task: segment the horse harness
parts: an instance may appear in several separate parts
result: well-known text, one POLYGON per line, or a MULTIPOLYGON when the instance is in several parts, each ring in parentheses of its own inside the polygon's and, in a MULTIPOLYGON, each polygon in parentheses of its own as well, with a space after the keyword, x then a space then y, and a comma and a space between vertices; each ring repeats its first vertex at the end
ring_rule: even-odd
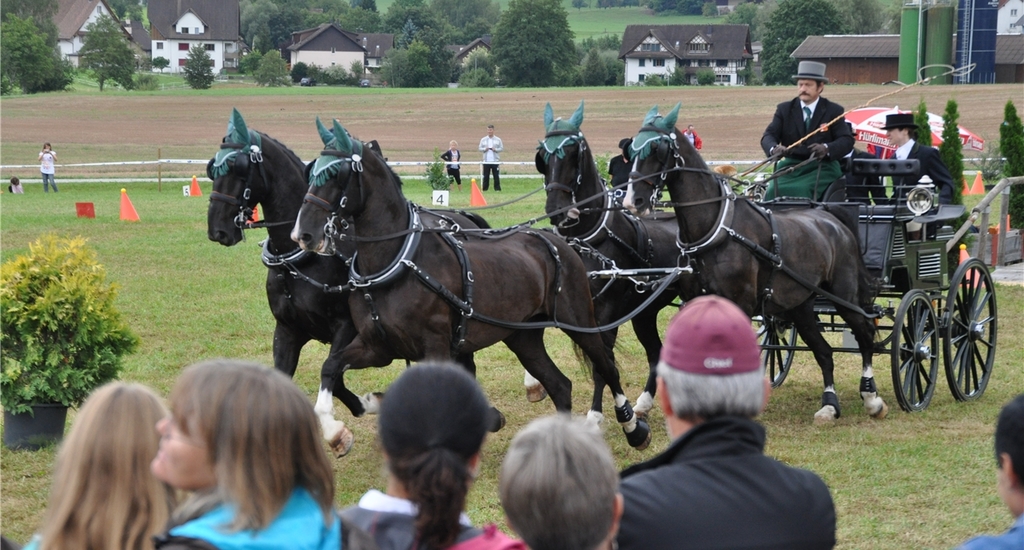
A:
MULTIPOLYGON (((246 151, 243 144, 225 141, 220 145, 220 149, 234 149, 235 151, 224 157, 222 163, 232 159, 231 172, 237 177, 245 179, 245 188, 240 198, 213 190, 209 200, 222 202, 238 207, 239 211, 234 220, 234 224, 240 229, 259 227, 267 227, 273 224, 249 222, 253 216, 253 208, 257 203, 251 199, 254 174, 252 166, 257 167, 265 188, 269 187, 263 161, 262 148, 262 138, 258 132, 249 130, 250 141, 255 143, 246 151)), ((216 158, 212 158, 207 165, 207 176, 214 181, 213 170, 216 158)))
MULTIPOLYGON (((870 312, 815 285, 787 265, 782 258, 782 241, 773 212, 757 203, 744 199, 771 227, 772 251, 768 250, 753 240, 732 229, 737 196, 723 178, 715 177, 721 191, 721 196, 687 203, 668 203, 671 207, 688 207, 717 202, 724 202, 714 228, 696 242, 684 243, 678 231, 676 242, 682 256, 689 263, 692 257, 704 266, 703 254, 723 244, 728 237, 748 250, 759 260, 771 265, 767 285, 757 293, 761 311, 773 297, 773 281, 777 272, 781 271, 805 288, 826 298, 836 304, 853 310, 869 318, 877 318, 878 312, 870 312)), ((669 172, 691 171, 717 176, 708 170, 686 167, 673 135, 653 125, 641 127, 641 132, 647 131, 656 132, 661 135, 656 153, 663 164, 658 184, 653 185, 655 193, 659 194, 669 172), (669 152, 676 162, 674 168, 667 168, 669 152)), ((703 280, 702 269, 697 272, 702 281, 702 289, 707 290, 703 280)), ((815 201, 808 201, 808 205, 816 205, 815 201)))

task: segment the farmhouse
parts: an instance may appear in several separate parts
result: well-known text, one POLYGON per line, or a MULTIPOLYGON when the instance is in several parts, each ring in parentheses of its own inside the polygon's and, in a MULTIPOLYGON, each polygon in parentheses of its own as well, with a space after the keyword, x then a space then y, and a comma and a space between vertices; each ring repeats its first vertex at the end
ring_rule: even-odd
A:
POLYGON ((212 66, 215 73, 225 69, 237 68, 243 42, 240 37, 239 0, 149 0, 148 7, 152 53, 153 58, 162 57, 169 60, 171 72, 179 72, 186 63, 189 51, 194 46, 202 47, 213 61, 212 66))
POLYGON ((489 52, 491 48, 491 35, 484 35, 483 37, 475 39, 467 45, 450 45, 445 47, 453 54, 455 62, 459 64, 464 64, 467 57, 473 52, 478 50, 486 52, 489 52))
MULTIPOLYGON (((809 36, 793 52, 791 56, 801 61, 817 61, 828 64, 827 76, 837 84, 862 83, 881 84, 898 79, 899 35, 825 35, 821 36, 809 36)), ((1024 34, 996 34, 996 57, 995 61, 996 83, 1024 83, 1024 34)))
MULTIPOLYGON (((76 68, 79 64, 79 53, 84 43, 84 38, 87 33, 86 28, 102 15, 106 15, 117 21, 116 17, 105 0, 59 0, 57 12, 53 20, 58 30, 58 44, 61 54, 69 60, 76 68)), ((130 35, 126 31, 125 36, 130 39, 130 35)))
POLYGON ((292 33, 291 45, 287 46, 286 50, 289 54, 289 60, 292 65, 300 62, 325 68, 338 65, 348 70, 354 62, 361 62, 365 70, 372 72, 381 66, 384 55, 394 46, 394 35, 379 33, 356 33, 344 30, 335 23, 325 23, 316 27, 292 33))
POLYGON ((698 72, 705 70, 713 71, 716 85, 745 85, 748 63, 753 57, 748 25, 628 25, 625 31, 619 56, 625 63, 625 85, 641 85, 649 75, 659 75, 667 80, 677 69, 684 72, 687 83, 696 84, 698 72))

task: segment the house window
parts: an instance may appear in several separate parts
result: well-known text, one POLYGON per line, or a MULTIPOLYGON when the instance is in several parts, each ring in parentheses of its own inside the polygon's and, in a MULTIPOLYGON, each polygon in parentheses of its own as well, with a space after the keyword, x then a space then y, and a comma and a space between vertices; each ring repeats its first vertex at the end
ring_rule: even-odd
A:
POLYGON ((654 59, 653 62, 653 66, 658 67, 664 67, 665 65, 665 60, 663 59, 654 59))
POLYGON ((728 67, 729 63, 728 60, 716 60, 716 67, 728 67))
POLYGON ((642 58, 640 59, 639 60, 639 67, 645 67, 646 58, 642 58))
POLYGON ((645 74, 639 74, 638 77, 638 82, 644 82, 645 80, 645 74))
POLYGON ((233 44, 232 42, 225 42, 224 45, 224 51, 229 52, 234 51, 233 44))
POLYGON ((178 46, 178 50, 181 51, 187 51, 191 48, 190 47, 188 43, 179 43, 178 46))
POLYGON ((715 82, 719 84, 727 84, 725 85, 731 84, 731 76, 728 74, 720 74, 715 76, 715 82))
POLYGON ((657 43, 645 43, 641 45, 641 51, 651 51, 656 52, 661 51, 661 46, 657 43))
POLYGON ((163 50, 164 48, 164 43, 162 42, 156 42, 155 44, 155 48, 158 50, 163 50))
POLYGON ((331 54, 336 53, 336 48, 332 46, 331 49, 331 54))
POLYGON ((708 53, 710 49, 710 45, 706 43, 690 43, 688 46, 689 51, 693 53, 708 53))
POLYGON ((197 26, 195 29, 194 27, 194 34, 200 34, 200 30, 197 26))
POLYGON ((178 60, 178 66, 185 66, 187 61, 188 60, 183 58, 178 60))
POLYGON ((186 27, 182 27, 180 31, 181 34, 189 34, 189 29, 186 27))
POLYGON ((1011 17, 1015 17, 1017 14, 1018 10, 1016 9, 1011 9, 1011 17))
POLYGON ((207 51, 215 51, 215 44, 211 44, 207 43, 208 44, 204 44, 204 49, 207 51))

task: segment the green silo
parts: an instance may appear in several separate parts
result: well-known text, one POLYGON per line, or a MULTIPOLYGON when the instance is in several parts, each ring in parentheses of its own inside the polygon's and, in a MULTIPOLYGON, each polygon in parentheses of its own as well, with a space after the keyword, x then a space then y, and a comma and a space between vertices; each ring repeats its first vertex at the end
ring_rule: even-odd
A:
MULTIPOLYGON (((927 30, 924 43, 924 65, 931 66, 924 71, 924 78, 942 74, 950 70, 953 63, 954 6, 948 5, 936 5, 926 11, 927 30)), ((947 74, 932 80, 930 84, 952 84, 952 75, 947 74)))
POLYGON ((906 85, 918 81, 918 68, 923 65, 922 58, 924 54, 922 30, 921 26, 923 14, 917 0, 908 0, 902 11, 901 18, 900 41, 898 72, 898 79, 906 85))

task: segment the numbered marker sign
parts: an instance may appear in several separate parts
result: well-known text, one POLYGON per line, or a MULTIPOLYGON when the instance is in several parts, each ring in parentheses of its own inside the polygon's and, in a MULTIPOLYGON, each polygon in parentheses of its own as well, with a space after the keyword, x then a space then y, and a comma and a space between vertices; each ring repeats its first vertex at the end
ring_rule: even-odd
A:
POLYGON ((186 185, 182 187, 183 191, 183 195, 188 198, 190 195, 190 185, 186 185))
POLYGON ((449 206, 449 191, 445 190, 433 190, 432 193, 432 205, 437 206, 449 206))

